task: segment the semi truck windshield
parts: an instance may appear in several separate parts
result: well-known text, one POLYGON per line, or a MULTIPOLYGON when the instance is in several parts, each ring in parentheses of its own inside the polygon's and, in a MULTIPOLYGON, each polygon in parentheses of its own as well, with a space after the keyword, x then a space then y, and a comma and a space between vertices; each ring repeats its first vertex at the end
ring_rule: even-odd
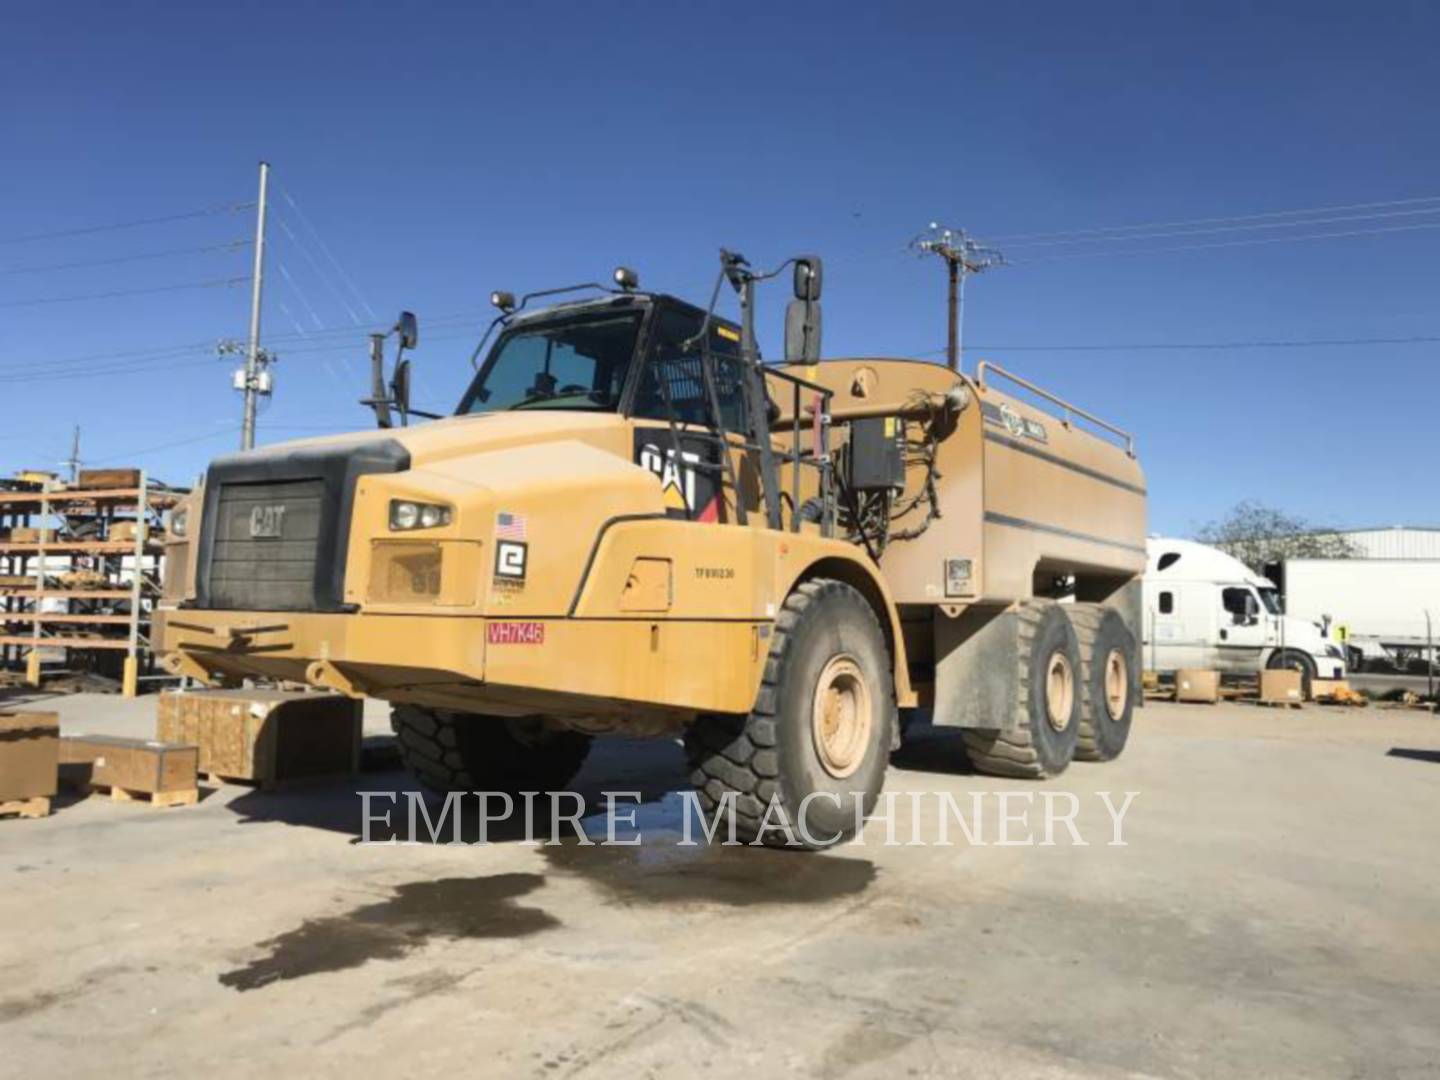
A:
POLYGON ((639 312, 514 327, 503 334, 463 398, 458 413, 465 414, 524 409, 616 411, 634 353, 641 317, 639 312))

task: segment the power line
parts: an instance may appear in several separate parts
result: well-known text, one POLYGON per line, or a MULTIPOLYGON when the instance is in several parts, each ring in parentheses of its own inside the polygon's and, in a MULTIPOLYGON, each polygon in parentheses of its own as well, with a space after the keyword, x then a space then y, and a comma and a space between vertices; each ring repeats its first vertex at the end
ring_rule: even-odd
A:
MULTIPOLYGON (((1093 343, 1049 344, 985 344, 972 346, 973 349, 997 352, 1158 351, 1181 351, 1200 350, 1219 351, 1282 348, 1356 347, 1366 346, 1440 344, 1440 334, 1399 337, 1365 337, 1334 339, 1264 339, 1209 342, 1093 343)), ((945 354, 944 347, 911 354, 911 359, 945 354)))
POLYGON ((91 368, 72 368, 52 372, 43 369, 0 375, 0 384, 19 384, 92 378, 185 369, 198 369, 196 359, 179 361, 169 360, 161 362, 137 362, 98 366, 91 368))
POLYGON ((277 215, 276 220, 281 229, 315 271, 317 276, 325 286, 335 297, 350 318, 353 325, 357 327, 361 326, 361 319, 351 306, 343 292, 334 285, 330 275, 326 273, 311 253, 308 247, 290 228, 283 216, 277 215))
POLYGON ((1032 240, 1049 239, 1158 228, 1176 228, 1185 226, 1219 224, 1318 214, 1328 214, 1368 209, 1376 209, 1432 203, 1440 203, 1440 196, 1425 197, 1275 211, 1253 214, 1143 223, 1102 228, 1048 232, 1002 235, 994 238, 996 243, 1017 244, 1032 240))
POLYGON ((1194 229, 1161 230, 1120 235, 1101 235, 1044 241, 1018 242, 1009 247, 1048 247, 1096 244, 1130 243, 1142 240, 1163 238, 1201 236, 1232 232, 1249 232, 1267 229, 1300 229, 1358 221, 1375 221, 1392 218, 1440 214, 1440 205, 1432 207, 1352 215, 1332 216, 1299 220, 1272 221, 1225 225, 1194 229))
POLYGON ((123 460, 132 460, 155 452, 192 444, 234 434, 241 426, 237 424, 231 424, 225 427, 200 435, 189 437, 104 457, 91 460, 92 465, 123 460))
POLYGON ((325 255, 335 269, 341 280, 349 289, 372 320, 378 321, 378 316, 333 254, 313 223, 300 207, 287 188, 278 184, 282 195, 296 213, 297 218, 305 228, 309 230, 321 252, 325 255))
POLYGON ((227 213, 236 213, 253 207, 253 203, 221 204, 220 205, 188 212, 85 227, 0 238, 0 244, 11 244, 72 237, 167 223, 227 213))
POLYGON ((248 246, 250 241, 242 239, 219 244, 142 253, 103 259, 37 265, 0 269, 0 275, 12 275, 117 265, 131 262, 179 256, 237 250, 248 246))
POLYGON ((0 302, 0 308, 12 308, 78 302, 197 289, 231 286, 247 282, 251 279, 247 276, 144 288, 75 295, 0 302))
POLYGON ((1140 250, 1096 251, 1042 255, 1016 260, 1009 265, 1027 266, 1043 262, 1089 258, 1121 258, 1200 250, 1209 250, 1247 246, 1294 243, 1440 228, 1440 223, 1416 223, 1408 225, 1352 230, 1287 237, 1266 237, 1188 245, 1180 245, 1140 250))

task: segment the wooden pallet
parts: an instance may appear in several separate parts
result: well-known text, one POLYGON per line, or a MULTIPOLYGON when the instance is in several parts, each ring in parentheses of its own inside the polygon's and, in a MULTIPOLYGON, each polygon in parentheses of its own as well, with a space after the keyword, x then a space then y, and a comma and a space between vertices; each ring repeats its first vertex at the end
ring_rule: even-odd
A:
POLYGON ((0 816, 18 815, 23 818, 39 818, 48 816, 50 812, 50 798, 46 796, 38 796, 27 799, 4 802, 0 802, 0 816))
POLYGON ((164 792, 149 792, 96 783, 86 783, 79 788, 83 793, 95 795, 108 795, 113 802, 143 802, 155 807, 186 806, 198 804, 198 788, 164 792))
POLYGON ((1303 702, 1293 701, 1271 701, 1263 700, 1256 698, 1253 703, 1263 706, 1274 708, 1303 709, 1303 702))

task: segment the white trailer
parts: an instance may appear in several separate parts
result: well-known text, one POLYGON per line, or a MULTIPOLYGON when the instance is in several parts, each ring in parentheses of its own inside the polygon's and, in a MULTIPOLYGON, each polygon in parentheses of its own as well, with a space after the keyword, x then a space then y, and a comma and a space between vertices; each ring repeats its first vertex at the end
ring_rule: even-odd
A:
POLYGON ((1214 670, 1226 674, 1253 674, 1265 669, 1286 668, 1300 671, 1308 693, 1312 678, 1337 679, 1345 676, 1344 651, 1328 636, 1324 622, 1285 614, 1276 585, 1220 550, 1193 541, 1154 537, 1147 540, 1147 568, 1143 583, 1144 629, 1144 657, 1148 669, 1164 674, 1187 668, 1214 670))
POLYGON ((1353 665, 1370 670, 1408 670, 1423 674, 1440 638, 1440 559, 1289 559, 1275 570, 1282 586, 1287 611, 1300 617, 1331 622, 1336 639, 1344 639, 1353 665))

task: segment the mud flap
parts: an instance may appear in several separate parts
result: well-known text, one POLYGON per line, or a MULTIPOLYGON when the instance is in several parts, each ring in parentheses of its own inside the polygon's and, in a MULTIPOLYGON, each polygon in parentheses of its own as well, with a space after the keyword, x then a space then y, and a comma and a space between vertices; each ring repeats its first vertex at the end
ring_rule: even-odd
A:
POLYGON ((1012 731, 1020 724, 1022 709, 1019 673, 1021 651, 1019 637, 1021 621, 1013 609, 972 605, 952 619, 937 606, 934 615, 935 655, 935 700, 932 722, 938 726, 1012 731))

